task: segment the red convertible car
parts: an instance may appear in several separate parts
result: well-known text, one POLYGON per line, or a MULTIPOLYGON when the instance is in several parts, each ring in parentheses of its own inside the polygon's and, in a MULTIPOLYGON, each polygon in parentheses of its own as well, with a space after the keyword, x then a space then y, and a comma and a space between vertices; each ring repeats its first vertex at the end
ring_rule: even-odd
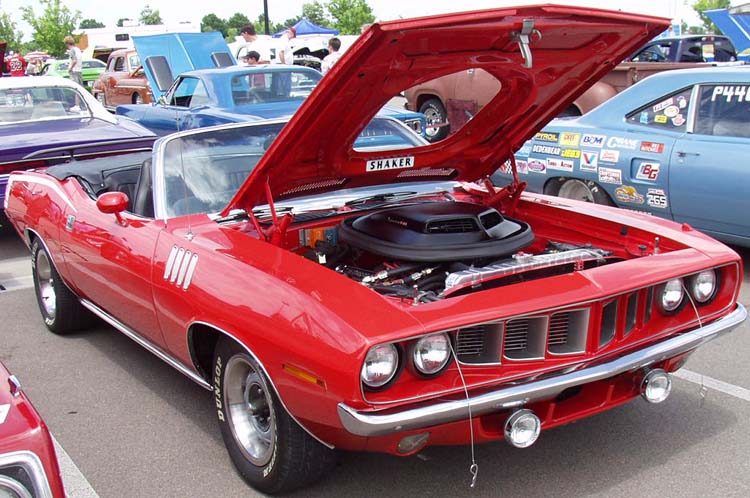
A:
POLYGON ((17 378, 9 373, 0 362, 0 496, 12 498, 64 498, 65 496, 59 468, 51 436, 45 424, 23 391, 17 378))
POLYGON ((262 492, 279 493, 312 483, 333 466, 336 449, 411 455, 428 445, 462 445, 504 440, 517 447, 531 446, 543 430, 593 415, 640 396, 655 404, 669 397, 672 373, 702 344, 733 329, 747 317, 737 300, 743 267, 737 253, 690 227, 619 209, 524 192, 516 174, 507 186, 491 185, 488 176, 507 161, 514 172, 513 152, 619 61, 669 25, 668 20, 607 11, 548 5, 482 11, 373 24, 343 56, 288 123, 258 121, 191 130, 158 139, 152 152, 78 161, 9 176, 6 212, 31 250, 37 300, 47 328, 60 335, 84 326, 87 312, 98 316, 213 393, 212 406, 229 453, 241 476, 262 492), (372 117, 393 96, 426 80, 470 68, 482 68, 501 81, 501 92, 462 128, 440 143, 426 144, 396 121, 372 117), (130 197, 116 185, 136 182, 130 197))

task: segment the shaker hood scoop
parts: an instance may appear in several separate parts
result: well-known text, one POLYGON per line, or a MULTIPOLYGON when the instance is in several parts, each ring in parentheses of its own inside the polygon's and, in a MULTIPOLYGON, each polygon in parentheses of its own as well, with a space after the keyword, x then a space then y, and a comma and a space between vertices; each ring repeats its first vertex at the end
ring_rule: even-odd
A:
POLYGON ((404 172, 417 181, 435 171, 449 171, 456 180, 474 181, 491 174, 525 141, 634 50, 669 26, 668 19, 595 9, 552 5, 541 5, 450 14, 373 24, 347 51, 284 128, 224 211, 237 208, 248 209, 267 202, 267 190, 275 199, 331 190, 404 181, 404 172), (490 73, 502 83, 498 95, 458 131, 441 142, 406 150, 367 152, 353 150, 352 144, 382 106, 405 89, 441 76, 478 67, 490 73))

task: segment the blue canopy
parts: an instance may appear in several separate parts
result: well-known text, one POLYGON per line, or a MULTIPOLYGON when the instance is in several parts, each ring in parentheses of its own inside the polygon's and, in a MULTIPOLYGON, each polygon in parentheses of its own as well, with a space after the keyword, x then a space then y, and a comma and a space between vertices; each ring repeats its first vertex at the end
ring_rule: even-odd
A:
MULTIPOLYGON (((333 35, 338 35, 339 31, 335 29, 329 29, 316 25, 305 18, 303 18, 294 25, 297 36, 306 35, 313 35, 317 34, 326 35, 326 34, 333 35)), ((274 38, 280 38, 286 30, 286 28, 273 35, 274 38)))

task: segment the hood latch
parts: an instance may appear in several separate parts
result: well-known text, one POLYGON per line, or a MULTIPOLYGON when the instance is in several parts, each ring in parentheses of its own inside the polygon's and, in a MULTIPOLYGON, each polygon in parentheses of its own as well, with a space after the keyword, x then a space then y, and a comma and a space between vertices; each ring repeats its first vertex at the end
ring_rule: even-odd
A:
POLYGON ((531 43, 541 40, 542 36, 540 31, 534 28, 534 19, 524 19, 522 28, 520 32, 515 32, 512 34, 513 40, 517 42, 524 60, 522 67, 529 69, 533 67, 533 58, 530 46, 531 43))

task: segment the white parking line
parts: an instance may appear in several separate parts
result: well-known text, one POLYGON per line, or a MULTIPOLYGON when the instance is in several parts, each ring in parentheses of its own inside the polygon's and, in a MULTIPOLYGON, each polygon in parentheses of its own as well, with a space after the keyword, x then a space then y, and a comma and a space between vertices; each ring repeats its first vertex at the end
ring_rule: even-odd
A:
POLYGON ((674 376, 695 384, 705 386, 706 388, 715 390, 742 400, 750 402, 750 390, 709 377, 701 374, 690 371, 685 369, 681 369, 673 374, 674 376))
POLYGON ((52 436, 59 464, 65 490, 66 498, 100 498, 86 478, 57 440, 52 436))

